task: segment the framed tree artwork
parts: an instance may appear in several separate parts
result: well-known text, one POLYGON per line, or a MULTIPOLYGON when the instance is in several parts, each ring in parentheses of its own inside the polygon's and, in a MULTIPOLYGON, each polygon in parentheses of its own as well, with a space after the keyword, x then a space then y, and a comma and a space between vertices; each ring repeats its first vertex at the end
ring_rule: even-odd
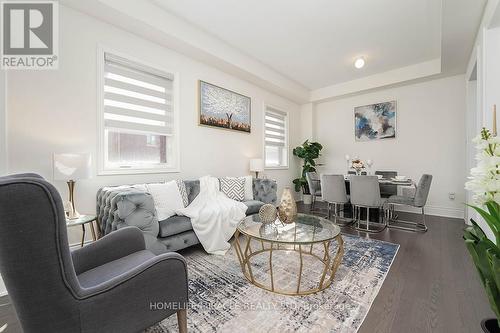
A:
POLYGON ((251 129, 251 98, 221 87, 199 80, 199 124, 203 126, 208 126, 250 133, 251 129))

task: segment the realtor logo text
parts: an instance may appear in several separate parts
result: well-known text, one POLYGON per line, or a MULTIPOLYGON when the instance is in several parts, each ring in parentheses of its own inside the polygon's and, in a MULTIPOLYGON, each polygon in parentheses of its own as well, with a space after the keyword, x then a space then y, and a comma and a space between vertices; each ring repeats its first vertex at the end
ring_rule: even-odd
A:
POLYGON ((1 69, 57 69, 58 61, 58 2, 48 1, 31 2, 9 1, 1 2, 2 29, 1 38, 2 36, 1 65, 1 69))

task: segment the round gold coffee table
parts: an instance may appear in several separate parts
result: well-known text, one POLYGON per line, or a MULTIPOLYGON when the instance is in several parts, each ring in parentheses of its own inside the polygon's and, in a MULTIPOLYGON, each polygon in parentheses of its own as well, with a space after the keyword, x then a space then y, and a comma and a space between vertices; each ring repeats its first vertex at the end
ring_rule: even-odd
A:
MULTIPOLYGON (((233 244, 244 275, 248 281, 256 286, 269 291, 285 295, 306 295, 316 293, 329 287, 341 262, 344 251, 340 228, 331 221, 315 216, 299 213, 294 223, 282 225, 279 221, 269 224, 262 224, 257 214, 249 216, 238 225, 233 244), (278 251, 286 251, 280 254, 298 256, 297 274, 291 279, 296 279, 296 287, 294 282, 293 288, 282 288, 279 281, 275 281, 275 277, 273 255, 278 251), (314 267, 308 268, 308 272, 315 272, 319 273, 317 277, 313 277, 314 283, 311 284, 310 276, 308 276, 308 285, 303 284, 304 262, 306 258, 312 263, 314 267), (263 266, 269 271, 264 274, 254 274, 252 268, 262 270, 263 266), (253 260, 260 256, 260 263, 253 260), (261 261, 265 255, 265 264, 261 261)), ((289 287, 292 281, 285 281, 289 287)))

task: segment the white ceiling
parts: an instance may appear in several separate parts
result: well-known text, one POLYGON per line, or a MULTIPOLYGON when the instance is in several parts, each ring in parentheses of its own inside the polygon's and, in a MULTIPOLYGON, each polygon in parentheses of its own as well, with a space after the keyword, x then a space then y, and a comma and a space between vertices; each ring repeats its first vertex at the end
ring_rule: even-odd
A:
MULTIPOLYGON (((442 9, 440 0, 380 0, 376 1, 364 0, 316 0, 312 1, 296 0, 275 0, 271 1, 233 0, 153 0, 166 10, 220 39, 312 90, 435 59, 441 57, 441 43, 442 9), (366 66, 361 70, 356 70, 352 65, 356 56, 365 56, 366 66)), ((478 4, 478 9, 482 10, 479 0, 469 1, 478 4)), ((478 16, 473 12, 469 12, 470 16, 478 16)))
POLYGON ((427 77, 464 73, 487 0, 181 0, 61 0, 60 2, 182 53, 261 86, 300 103, 320 100, 427 77), (357 56, 365 56, 366 66, 358 71, 352 64, 357 56))

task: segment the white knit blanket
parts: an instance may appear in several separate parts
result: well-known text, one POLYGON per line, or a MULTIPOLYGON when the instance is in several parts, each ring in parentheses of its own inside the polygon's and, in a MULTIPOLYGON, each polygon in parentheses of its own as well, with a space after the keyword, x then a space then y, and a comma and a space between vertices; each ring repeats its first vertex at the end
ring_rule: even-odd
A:
POLYGON ((230 248, 229 240, 234 233, 239 222, 244 219, 247 206, 241 202, 230 199, 224 194, 219 191, 219 179, 209 176, 200 177, 200 193, 188 207, 176 211, 177 214, 186 216, 190 218, 192 223, 193 229, 204 248, 210 254, 224 255, 230 248))

